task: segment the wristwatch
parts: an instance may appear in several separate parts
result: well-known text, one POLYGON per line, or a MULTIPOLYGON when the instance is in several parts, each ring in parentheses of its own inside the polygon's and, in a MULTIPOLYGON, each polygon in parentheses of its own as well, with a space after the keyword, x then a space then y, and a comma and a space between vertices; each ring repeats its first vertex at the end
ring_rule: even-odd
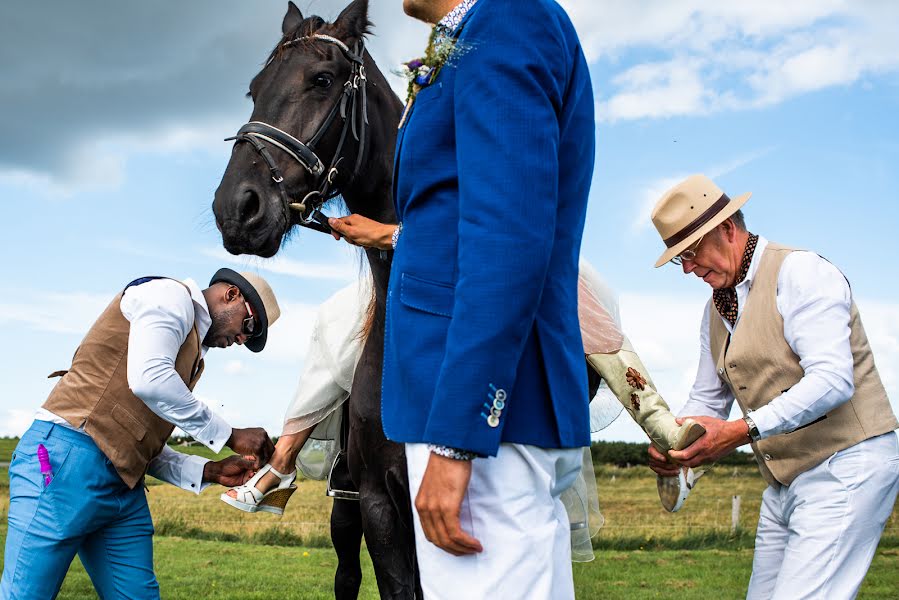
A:
POLYGON ((751 442, 757 442, 761 439, 760 434, 758 428, 750 416, 744 416, 743 419, 748 427, 748 435, 751 442))

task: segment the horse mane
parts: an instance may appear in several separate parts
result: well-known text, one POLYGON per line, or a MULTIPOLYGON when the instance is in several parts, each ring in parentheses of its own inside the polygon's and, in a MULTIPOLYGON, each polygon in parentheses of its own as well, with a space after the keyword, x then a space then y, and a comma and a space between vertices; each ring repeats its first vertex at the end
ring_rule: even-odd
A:
POLYGON ((297 28, 284 35, 269 54, 266 64, 276 59, 282 58, 284 52, 288 47, 284 45, 288 42, 292 42, 289 47, 301 47, 305 50, 312 50, 321 56, 325 55, 323 48, 319 45, 313 43, 314 39, 307 39, 314 34, 319 33, 330 35, 342 40, 348 37, 366 37, 370 35, 374 24, 366 19, 361 32, 352 32, 336 23, 329 23, 319 16, 313 15, 303 20, 297 28))

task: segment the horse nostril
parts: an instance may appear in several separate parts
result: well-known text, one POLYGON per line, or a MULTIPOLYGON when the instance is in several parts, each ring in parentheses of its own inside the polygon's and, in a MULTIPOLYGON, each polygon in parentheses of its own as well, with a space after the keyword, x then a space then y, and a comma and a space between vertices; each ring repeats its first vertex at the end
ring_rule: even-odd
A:
POLYGON ((245 223, 249 222, 255 218, 260 212, 260 199, 258 194, 254 189, 249 188, 244 191, 242 198, 239 201, 239 220, 245 223))

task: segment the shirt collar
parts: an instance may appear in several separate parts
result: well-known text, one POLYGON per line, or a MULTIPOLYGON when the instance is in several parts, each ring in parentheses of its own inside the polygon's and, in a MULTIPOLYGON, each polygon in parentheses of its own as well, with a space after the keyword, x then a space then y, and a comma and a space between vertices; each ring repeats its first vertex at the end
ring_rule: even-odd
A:
POLYGON ((760 262, 765 249, 768 243, 767 239, 760 235, 759 236, 747 274, 743 281, 736 285, 737 288, 744 286, 751 288, 751 283, 759 267, 760 262))
POLYGON ((439 21, 438 26, 439 27, 449 33, 455 30, 469 10, 473 7, 477 0, 463 0, 459 4, 439 21))
MULTIPOLYGON (((212 319, 204 296, 201 289, 195 281, 189 278, 181 281, 189 289, 191 297, 195 307, 195 322, 198 330, 198 334, 201 341, 203 340, 211 327, 212 319)), ((202 344, 202 349, 203 355, 208 348, 202 344)))

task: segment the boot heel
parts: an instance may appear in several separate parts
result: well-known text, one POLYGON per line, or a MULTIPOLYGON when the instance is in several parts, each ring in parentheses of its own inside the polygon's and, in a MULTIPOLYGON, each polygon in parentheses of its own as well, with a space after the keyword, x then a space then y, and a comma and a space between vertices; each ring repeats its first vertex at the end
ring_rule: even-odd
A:
POLYGON ((703 435, 706 431, 702 425, 689 418, 682 424, 677 437, 675 441, 672 445, 672 450, 680 451, 689 446, 703 435))

